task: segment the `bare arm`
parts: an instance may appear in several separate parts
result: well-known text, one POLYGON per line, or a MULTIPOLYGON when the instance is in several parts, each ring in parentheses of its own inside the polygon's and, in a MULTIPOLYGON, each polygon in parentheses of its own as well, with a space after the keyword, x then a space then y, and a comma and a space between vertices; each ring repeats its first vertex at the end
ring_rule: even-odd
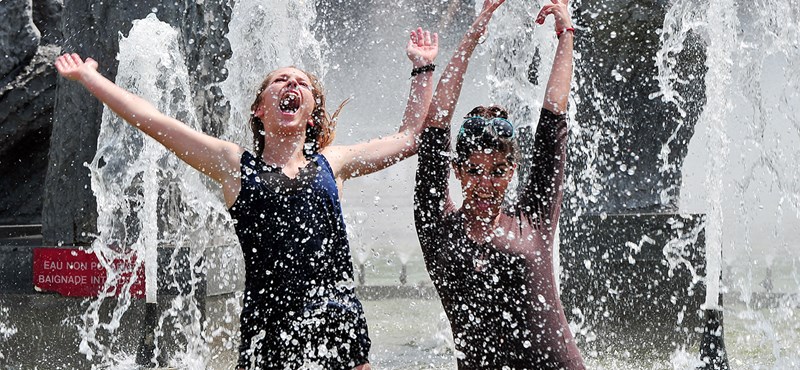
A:
POLYGON ((552 4, 545 5, 539 13, 536 20, 538 24, 543 24, 547 15, 552 14, 555 19, 555 30, 557 34, 560 34, 551 72, 546 89, 543 108, 557 114, 562 114, 566 113, 573 67, 573 46, 574 32, 568 30, 573 28, 570 16, 568 12, 568 0, 551 0, 552 4))
MULTIPOLYGON (((361 176, 375 172, 390 166, 412 155, 417 154, 417 139, 422 132, 424 120, 433 95, 432 78, 432 72, 423 72, 413 77, 409 95, 401 126, 397 133, 384 137, 348 146, 333 146, 325 149, 323 153, 331 164, 334 172, 338 178, 345 179, 361 176)), ((438 35, 423 30, 419 28, 411 34, 406 51, 415 68, 424 66, 433 63, 438 52, 438 35)))
POLYGON ((85 62, 76 54, 64 54, 56 60, 55 65, 60 74, 66 78, 79 82, 96 97, 127 122, 159 142, 185 162, 223 185, 229 185, 239 172, 238 163, 242 150, 238 145, 223 141, 192 129, 183 123, 161 113, 150 103, 118 86, 97 72, 97 63, 89 57, 85 62))
POLYGON ((483 9, 464 36, 442 75, 436 88, 426 121, 431 127, 448 128, 454 111, 457 104, 463 84, 463 80, 471 57, 480 39, 485 33, 489 22, 494 12, 505 0, 484 0, 483 9))

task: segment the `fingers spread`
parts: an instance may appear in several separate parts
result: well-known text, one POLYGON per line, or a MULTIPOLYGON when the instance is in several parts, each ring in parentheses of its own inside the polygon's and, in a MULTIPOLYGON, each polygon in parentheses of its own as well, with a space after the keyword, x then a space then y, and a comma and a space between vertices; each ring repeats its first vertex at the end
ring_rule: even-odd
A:
POLYGON ((429 31, 425 31, 424 34, 424 45, 426 46, 430 46, 431 44, 431 35, 429 31))
POLYGON ((432 39, 432 46, 439 48, 438 47, 439 42, 438 39, 438 33, 434 33, 432 39))

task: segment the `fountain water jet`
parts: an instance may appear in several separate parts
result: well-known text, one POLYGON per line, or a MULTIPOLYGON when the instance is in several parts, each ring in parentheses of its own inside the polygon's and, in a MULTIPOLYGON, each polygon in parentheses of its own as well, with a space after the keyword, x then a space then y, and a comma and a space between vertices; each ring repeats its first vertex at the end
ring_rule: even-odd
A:
MULTIPOLYGON (((201 306, 196 295, 203 273, 201 269, 204 249, 217 243, 230 243, 232 234, 224 207, 214 191, 200 173, 190 168, 154 140, 146 137, 110 111, 105 111, 98 144, 97 154, 89 167, 92 173, 92 187, 98 203, 98 234, 91 249, 108 272, 105 287, 83 316, 81 351, 89 358, 98 357, 97 363, 119 363, 126 353, 114 350, 115 333, 122 317, 134 303, 130 288, 139 277, 132 272, 144 267, 146 311, 143 341, 138 352, 137 364, 148 365, 153 363, 162 365, 171 360, 164 349, 165 344, 176 340, 176 334, 164 327, 167 317, 171 327, 182 327, 178 341, 185 344, 173 357, 206 358, 207 352, 200 314, 201 306), (170 298, 170 307, 159 313, 156 307, 159 284, 164 284, 163 289, 178 288, 179 296, 170 298), (181 287, 165 278, 176 273, 189 276, 186 287, 181 287), (100 310, 108 302, 115 302, 109 322, 101 320, 100 310), (171 248, 165 262, 158 258, 159 247, 171 248), (112 289, 128 275, 132 276, 121 291, 112 289), (112 343, 105 343, 98 335, 100 331, 108 333, 112 343), (187 251, 187 261, 179 262, 178 251, 187 251), (114 264, 118 260, 131 261, 128 265, 114 264)), ((184 122, 195 129, 200 129, 189 96, 189 76, 178 43, 177 32, 152 14, 146 18, 135 22, 129 36, 120 41, 118 85, 150 101, 161 111, 184 122)))
MULTIPOLYGON (((754 6, 724 1, 710 1, 707 11, 699 17, 701 22, 696 28, 705 34, 709 49, 708 72, 706 76, 708 101, 704 115, 698 126, 698 133, 690 144, 683 181, 686 192, 682 194, 681 208, 686 210, 703 209, 709 213, 709 239, 706 307, 713 310, 709 320, 709 331, 716 333, 708 341, 722 341, 722 330, 714 331, 715 321, 721 321, 722 307, 716 296, 726 295, 726 320, 759 334, 747 341, 727 335, 727 354, 735 365, 760 366, 769 362, 746 358, 747 354, 764 342, 772 353, 775 368, 796 366, 798 357, 775 347, 797 348, 797 335, 779 334, 777 327, 796 327, 791 321, 783 322, 783 310, 796 311, 799 304, 792 298, 800 288, 800 280, 786 281, 778 287, 772 271, 781 270, 781 275, 796 275, 798 255, 796 248, 800 235, 795 226, 800 222, 800 174, 794 164, 799 157, 798 147, 800 88, 798 81, 798 34, 796 29, 781 27, 774 28, 772 24, 796 24, 800 19, 800 8, 795 2, 785 1, 754 6), (738 348, 746 349, 747 353, 737 353, 738 348), (779 260, 783 266, 775 268, 779 260)), ((727 368, 727 363, 716 363, 711 356, 706 368, 727 368)))

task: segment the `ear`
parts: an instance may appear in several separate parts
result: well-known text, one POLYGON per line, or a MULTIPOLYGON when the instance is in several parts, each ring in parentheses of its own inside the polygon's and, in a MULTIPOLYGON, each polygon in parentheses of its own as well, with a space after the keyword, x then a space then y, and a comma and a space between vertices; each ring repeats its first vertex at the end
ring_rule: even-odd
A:
POLYGON ((517 165, 516 163, 512 163, 510 167, 510 171, 508 171, 507 175, 509 179, 513 177, 517 169, 517 165))

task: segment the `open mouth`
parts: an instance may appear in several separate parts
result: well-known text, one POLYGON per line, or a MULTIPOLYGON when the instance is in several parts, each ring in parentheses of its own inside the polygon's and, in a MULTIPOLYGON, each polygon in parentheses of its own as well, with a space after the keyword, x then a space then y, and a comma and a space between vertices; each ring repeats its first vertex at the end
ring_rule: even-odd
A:
POLYGON ((289 91, 284 94, 281 98, 279 104, 279 109, 284 113, 288 113, 292 114, 296 113, 299 108, 301 104, 301 100, 299 95, 295 92, 289 91))
POLYGON ((476 192, 475 197, 482 200, 490 200, 494 198, 494 196, 493 194, 485 193, 477 193, 476 192))
POLYGON ((487 194, 474 194, 473 197, 472 202, 475 207, 479 209, 487 210, 492 208, 499 204, 501 199, 493 195, 487 194))

